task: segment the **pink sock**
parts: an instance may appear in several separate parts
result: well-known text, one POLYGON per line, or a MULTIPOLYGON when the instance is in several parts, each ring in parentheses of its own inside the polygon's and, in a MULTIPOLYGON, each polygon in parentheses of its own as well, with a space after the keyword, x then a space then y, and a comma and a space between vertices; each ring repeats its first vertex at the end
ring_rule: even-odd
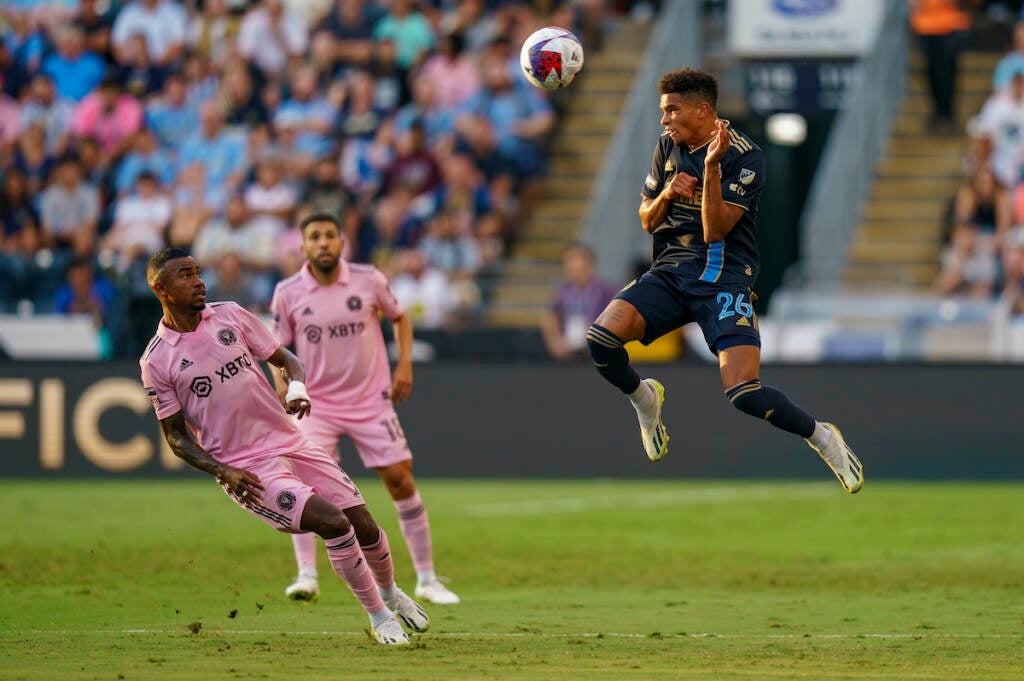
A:
POLYGON ((366 559, 356 540, 354 531, 351 527, 346 534, 336 538, 325 540, 328 557, 335 571, 344 581, 368 613, 380 612, 385 606, 380 596, 366 559))
POLYGON ((391 589, 395 584, 393 567, 388 540, 383 528, 379 528, 379 539, 371 545, 361 547, 363 553, 367 560, 371 572, 377 585, 383 589, 391 589))
POLYGON ((415 570, 419 573, 433 572, 431 532, 425 507, 418 491, 413 496, 393 502, 397 509, 400 528, 409 549, 415 570))
POLYGON ((316 534, 307 532, 308 533, 293 534, 292 538, 299 574, 313 576, 317 576, 316 553, 316 534))

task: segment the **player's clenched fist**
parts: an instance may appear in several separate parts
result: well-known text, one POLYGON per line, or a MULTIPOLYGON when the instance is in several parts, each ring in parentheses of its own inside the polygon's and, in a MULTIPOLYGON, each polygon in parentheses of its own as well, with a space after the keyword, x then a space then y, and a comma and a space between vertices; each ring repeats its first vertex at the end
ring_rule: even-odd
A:
POLYGON ((697 178, 686 173, 681 172, 674 175, 671 181, 666 188, 669 198, 675 199, 681 196, 687 198, 692 198, 694 194, 697 184, 697 178))

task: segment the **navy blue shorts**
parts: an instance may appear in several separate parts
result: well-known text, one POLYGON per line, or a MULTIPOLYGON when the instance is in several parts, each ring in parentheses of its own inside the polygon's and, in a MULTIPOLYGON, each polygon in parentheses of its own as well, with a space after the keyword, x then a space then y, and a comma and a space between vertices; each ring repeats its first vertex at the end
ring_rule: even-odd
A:
POLYGON ((615 297, 633 305, 645 320, 646 328, 641 343, 646 345, 663 335, 693 321, 700 326, 708 346, 713 353, 739 345, 761 346, 757 320, 752 305, 752 291, 747 281, 704 282, 692 277, 684 277, 651 269, 622 289, 615 297))

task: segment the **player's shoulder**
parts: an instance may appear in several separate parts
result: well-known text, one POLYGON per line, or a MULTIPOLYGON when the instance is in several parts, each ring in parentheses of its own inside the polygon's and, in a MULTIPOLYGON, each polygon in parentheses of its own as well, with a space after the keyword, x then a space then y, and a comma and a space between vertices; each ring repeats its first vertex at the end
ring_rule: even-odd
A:
POLYGON ((157 348, 163 344, 163 339, 158 335, 154 335, 150 340, 140 358, 140 364, 147 364, 151 362, 153 355, 157 348))
POLYGON ((729 126, 730 148, 729 153, 736 156, 743 156, 749 154, 761 155, 763 152, 759 145, 748 135, 735 127, 729 126))

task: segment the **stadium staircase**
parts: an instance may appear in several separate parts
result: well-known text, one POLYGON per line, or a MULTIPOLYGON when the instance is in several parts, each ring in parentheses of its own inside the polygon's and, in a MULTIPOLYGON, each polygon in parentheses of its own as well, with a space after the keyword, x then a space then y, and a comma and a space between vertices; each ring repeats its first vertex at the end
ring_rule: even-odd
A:
MULTIPOLYGON (((885 157, 880 161, 848 253, 848 262, 843 274, 843 282, 851 288, 927 288, 938 274, 948 211, 962 175, 962 160, 966 144, 965 135, 941 136, 929 134, 927 123, 931 109, 924 70, 923 54, 916 52, 910 57, 905 94, 900 111, 893 124, 893 132, 885 157)), ((1000 55, 992 53, 967 52, 962 54, 958 82, 957 115, 961 125, 979 111, 991 90, 991 76, 1000 55)))
POLYGON ((561 254, 568 244, 578 238, 593 186, 598 176, 636 72, 641 65, 651 25, 622 20, 611 30, 600 53, 586 56, 584 70, 569 90, 563 116, 549 146, 550 164, 544 191, 525 222, 517 226, 516 239, 498 277, 485 319, 488 325, 503 327, 536 327, 540 313, 550 302, 561 275, 561 254))

